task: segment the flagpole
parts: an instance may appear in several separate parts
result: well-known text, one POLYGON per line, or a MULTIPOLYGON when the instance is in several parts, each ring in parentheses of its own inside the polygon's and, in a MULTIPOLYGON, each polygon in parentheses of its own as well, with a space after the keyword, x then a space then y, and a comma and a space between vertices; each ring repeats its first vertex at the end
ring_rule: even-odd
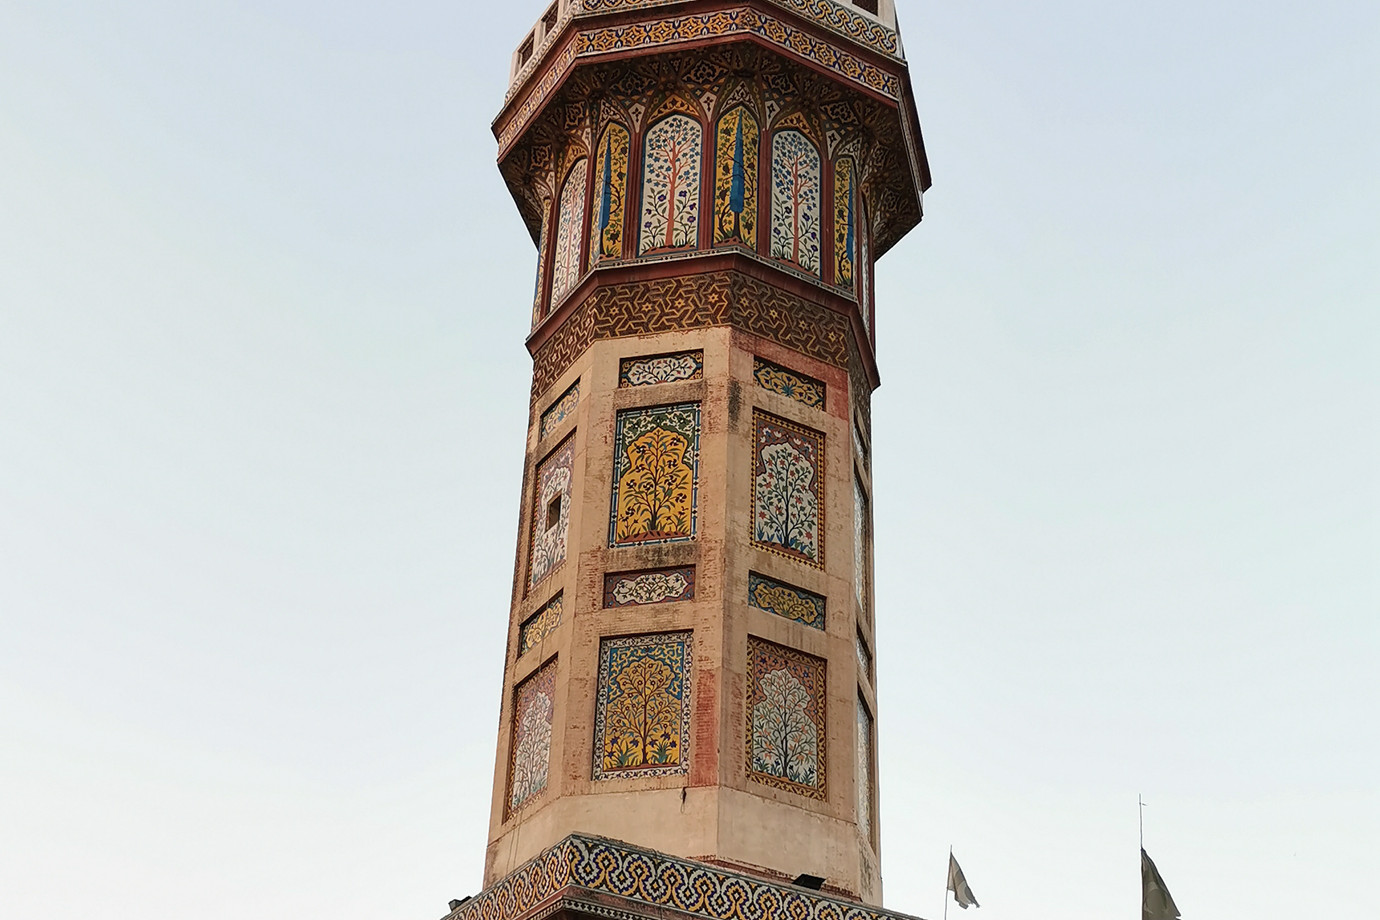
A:
POLYGON ((1143 810, 1145 806, 1142 794, 1138 794, 1138 809, 1140 825, 1140 848, 1144 850, 1143 816, 1143 810))

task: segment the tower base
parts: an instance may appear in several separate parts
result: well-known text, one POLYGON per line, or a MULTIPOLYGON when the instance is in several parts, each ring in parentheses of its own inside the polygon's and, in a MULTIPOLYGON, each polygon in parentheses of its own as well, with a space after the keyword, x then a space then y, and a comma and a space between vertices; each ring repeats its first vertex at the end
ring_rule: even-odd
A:
POLYGON ((475 896, 461 903, 441 920, 688 920, 915 920, 921 918, 873 907, 791 883, 772 881, 706 863, 676 857, 609 839, 575 834, 567 837, 475 896))

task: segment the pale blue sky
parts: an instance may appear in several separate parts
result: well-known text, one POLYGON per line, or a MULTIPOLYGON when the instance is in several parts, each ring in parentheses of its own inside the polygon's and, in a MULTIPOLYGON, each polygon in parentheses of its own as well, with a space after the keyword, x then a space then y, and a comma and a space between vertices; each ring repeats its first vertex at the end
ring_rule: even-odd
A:
MULTIPOLYGON (((0 11, 0 882, 7 917, 431 919, 478 886, 486 831, 530 369, 524 348, 534 254, 496 170, 489 123, 502 101, 510 56, 543 4, 288 2, 119 3, 9 0, 0 11)), ((1367 3, 898 3, 935 178, 924 223, 878 267, 881 388, 874 401, 883 866, 888 907, 938 918, 948 845, 953 844, 988 920, 1134 918, 1139 900, 1135 796, 1145 792, 1147 844, 1188 920, 1375 919, 1380 842, 1380 184, 1380 7, 1367 3)))

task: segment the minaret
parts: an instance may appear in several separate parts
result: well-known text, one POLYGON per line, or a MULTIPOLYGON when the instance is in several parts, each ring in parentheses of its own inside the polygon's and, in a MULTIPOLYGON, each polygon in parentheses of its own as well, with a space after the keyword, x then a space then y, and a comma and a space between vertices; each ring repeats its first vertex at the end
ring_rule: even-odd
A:
POLYGON ((814 887, 813 904, 880 905, 871 533, 870 393, 880 384, 874 359, 872 264, 919 221, 928 168, 891 0, 556 0, 514 55, 509 94, 495 125, 499 166, 539 250, 529 349, 535 363, 485 879, 487 907, 461 906, 455 915, 507 920, 531 909, 536 876, 591 879, 698 872, 784 894, 814 887))

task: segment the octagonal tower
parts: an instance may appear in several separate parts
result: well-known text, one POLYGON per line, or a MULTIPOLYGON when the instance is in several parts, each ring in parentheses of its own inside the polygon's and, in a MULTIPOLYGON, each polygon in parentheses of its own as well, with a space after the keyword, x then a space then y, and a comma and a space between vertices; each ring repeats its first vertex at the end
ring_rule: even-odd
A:
POLYGON ((485 881, 491 888, 570 846, 569 834, 592 835, 773 884, 813 876, 833 898, 880 905, 871 547, 870 394, 877 385, 872 263, 918 222, 929 173, 891 0, 556 0, 514 55, 510 91, 495 125, 499 166, 539 251, 528 348, 534 361, 524 483, 485 881))

